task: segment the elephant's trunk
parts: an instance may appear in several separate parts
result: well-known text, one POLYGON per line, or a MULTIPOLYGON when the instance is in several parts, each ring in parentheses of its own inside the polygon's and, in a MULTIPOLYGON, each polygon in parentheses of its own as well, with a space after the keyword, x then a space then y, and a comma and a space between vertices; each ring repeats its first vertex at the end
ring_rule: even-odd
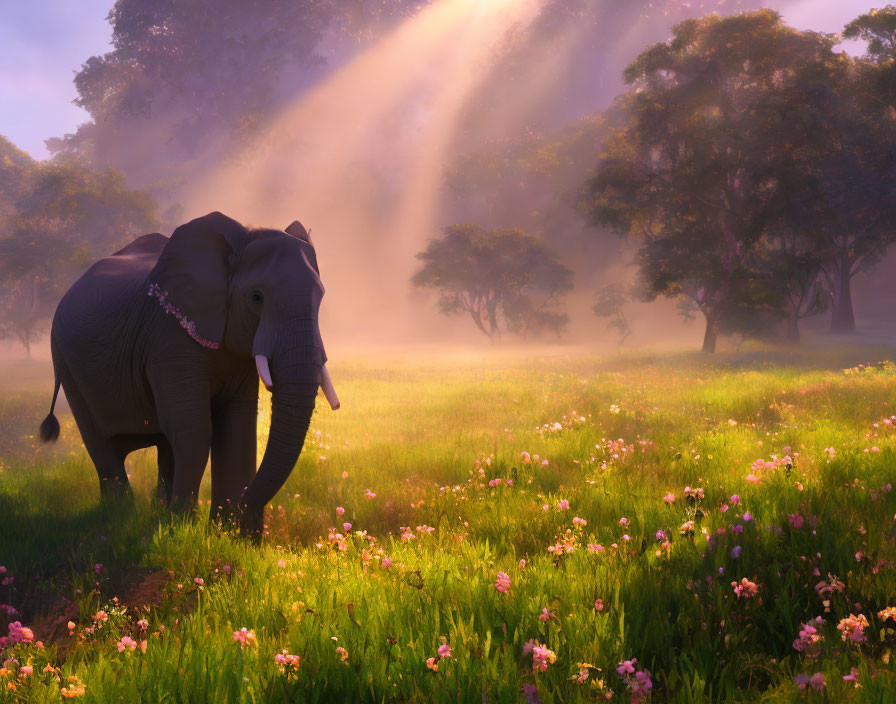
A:
POLYGON ((275 354, 270 362, 273 391, 271 424, 267 445, 258 472, 242 497, 243 517, 242 523, 244 531, 257 535, 261 532, 263 511, 265 506, 281 488, 292 471, 301 452, 314 408, 322 363, 322 351, 313 343, 289 350, 283 354, 275 354))

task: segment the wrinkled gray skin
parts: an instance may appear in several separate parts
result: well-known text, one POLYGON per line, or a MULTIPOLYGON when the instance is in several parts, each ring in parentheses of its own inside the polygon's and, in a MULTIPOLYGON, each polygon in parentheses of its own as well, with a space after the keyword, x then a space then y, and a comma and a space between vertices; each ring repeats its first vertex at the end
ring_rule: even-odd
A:
MULTIPOLYGON (((249 229, 216 211, 181 226, 168 238, 160 234, 144 235, 113 255, 97 262, 73 285, 60 302, 52 324, 51 346, 56 378, 53 406, 61 383, 88 452, 97 469, 102 494, 131 495, 123 460, 130 451, 155 445, 158 449, 158 495, 173 508, 184 510, 194 507, 205 466, 211 453, 213 518, 239 517, 242 532, 257 538, 262 528, 263 509, 285 482, 300 454, 313 410, 325 356, 318 324, 318 312, 323 292, 314 249, 304 228, 296 221, 287 230, 249 229), (258 473, 256 469, 256 429, 258 381, 254 356, 262 354, 269 360, 273 396, 270 436, 258 473)), ((44 441, 56 439, 59 427, 52 410, 40 429, 44 441)))

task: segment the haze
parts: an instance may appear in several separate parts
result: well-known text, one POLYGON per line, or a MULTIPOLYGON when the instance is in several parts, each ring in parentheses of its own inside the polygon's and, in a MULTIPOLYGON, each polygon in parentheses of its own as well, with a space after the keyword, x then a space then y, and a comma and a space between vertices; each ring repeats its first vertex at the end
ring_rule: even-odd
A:
MULTIPOLYGON (((159 203, 166 235, 178 223, 216 209, 245 222, 282 228, 297 218, 311 230, 327 289, 321 320, 332 351, 362 345, 486 343, 464 316, 446 317, 437 312, 433 293, 410 286, 419 251, 447 225, 474 220, 495 227, 522 227, 567 249, 577 284, 565 307, 572 320, 559 344, 615 345, 615 339, 590 311, 596 286, 611 281, 623 287, 633 276, 631 247, 609 233, 590 232, 573 212, 545 215, 560 192, 539 191, 536 201, 504 203, 497 211, 488 199, 464 198, 447 187, 449 174, 460 158, 494 150, 535 135, 547 141, 606 107, 623 88, 621 70, 651 43, 667 39, 671 25, 686 17, 758 7, 749 1, 581 3, 546 29, 543 0, 438 0, 394 21, 379 23, 355 42, 329 27, 315 51, 322 60, 313 67, 284 71, 274 111, 256 116, 263 127, 237 136, 213 124, 207 134, 188 139, 196 148, 186 154, 181 120, 142 122, 121 149, 108 148, 100 165, 121 169, 131 186, 149 190, 159 203), (159 174, 176 163, 177 185, 158 188, 159 174)), ((109 50, 108 1, 73 4, 62 2, 18 6, 7 13, 0 37, 7 49, 0 61, 0 131, 39 160, 49 156, 41 140, 73 132, 90 115, 70 104, 76 94, 70 77, 88 57, 109 50)), ((832 33, 875 3, 828 0, 768 1, 792 26, 832 33)), ((670 302, 631 305, 632 345, 672 339, 689 343, 700 338, 700 325, 682 326, 670 302)), ((872 278, 857 279, 856 310, 873 328, 891 320, 877 293, 893 279, 885 262, 872 278)), ((845 45, 853 54, 864 49, 859 44, 845 45)))

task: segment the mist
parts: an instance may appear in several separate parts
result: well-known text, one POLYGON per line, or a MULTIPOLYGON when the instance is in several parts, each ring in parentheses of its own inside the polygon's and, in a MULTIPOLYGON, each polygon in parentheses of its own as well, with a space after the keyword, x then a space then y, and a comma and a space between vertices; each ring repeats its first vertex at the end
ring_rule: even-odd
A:
MULTIPOLYGON (((217 209, 244 223, 281 228, 298 218, 312 233, 326 290, 320 321, 330 349, 398 345, 488 345, 466 317, 439 314, 434 294, 409 283, 419 264, 417 254, 447 226, 465 222, 526 230, 548 244, 574 273, 575 288, 564 300, 570 322, 563 336, 544 335, 536 342, 614 348, 618 339, 591 310, 597 286, 609 284, 628 289, 635 277, 634 244, 588 226, 573 204, 575 190, 591 175, 607 131, 599 116, 624 89, 622 70, 647 46, 667 39, 673 25, 686 18, 772 6, 797 27, 836 32, 862 9, 819 0, 660 2, 524 0, 443 0, 368 19, 357 37, 322 22, 308 29, 314 56, 281 69, 269 100, 254 107, 251 129, 234 130, 232 122, 203 121, 200 108, 173 94, 159 93, 146 114, 128 113, 114 129, 92 123, 50 146, 59 154, 76 152, 96 166, 121 169, 132 186, 149 191, 158 201, 164 235, 187 220, 217 209), (540 174, 538 165, 514 178, 503 172, 458 187, 456 175, 472 164, 485 173, 497 159, 529 167, 545 152, 545 145, 557 145, 569 162, 540 174)), ((683 324, 670 300, 626 306, 632 333, 625 345, 646 344, 659 338, 688 346, 700 338, 699 324, 683 324)), ((879 320, 889 314, 874 291, 894 276, 857 277, 856 309, 859 316, 879 320)), ((234 75, 234 104, 250 76, 234 75)))

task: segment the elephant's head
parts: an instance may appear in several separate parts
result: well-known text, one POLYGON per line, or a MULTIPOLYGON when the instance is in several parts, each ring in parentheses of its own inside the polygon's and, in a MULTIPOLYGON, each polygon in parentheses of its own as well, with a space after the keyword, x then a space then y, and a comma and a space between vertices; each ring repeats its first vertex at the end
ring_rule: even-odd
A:
POLYGON ((180 319, 181 325, 199 344, 213 349, 222 348, 241 356, 254 357, 260 378, 273 395, 271 427, 268 442, 259 470, 240 500, 244 530, 257 531, 261 526, 263 509, 284 483, 300 455, 320 385, 334 409, 339 405, 325 366, 326 358, 319 328, 318 313, 324 291, 311 238, 299 222, 292 223, 286 230, 250 229, 216 211, 176 228, 149 277, 150 292, 180 319))

